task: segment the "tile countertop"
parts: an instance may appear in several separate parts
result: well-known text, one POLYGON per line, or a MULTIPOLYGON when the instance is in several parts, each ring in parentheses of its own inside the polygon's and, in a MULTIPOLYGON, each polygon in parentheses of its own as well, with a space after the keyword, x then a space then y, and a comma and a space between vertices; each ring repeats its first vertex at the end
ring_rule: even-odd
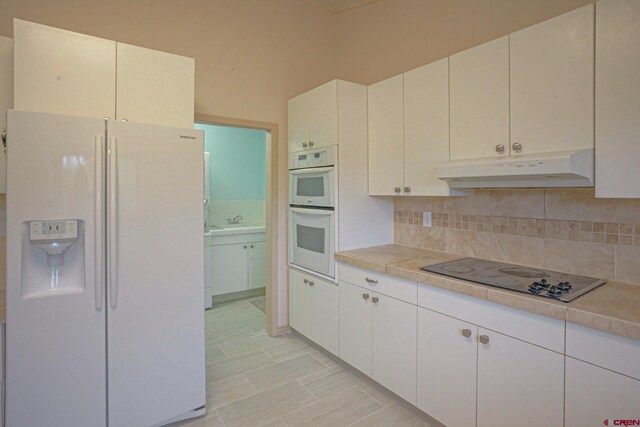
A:
POLYGON ((345 251, 335 254, 336 261, 345 263, 468 295, 531 312, 572 322, 619 335, 640 340, 640 286, 611 281, 569 303, 565 303, 557 301, 461 280, 422 271, 419 267, 461 258, 462 256, 392 244, 367 248, 345 251))

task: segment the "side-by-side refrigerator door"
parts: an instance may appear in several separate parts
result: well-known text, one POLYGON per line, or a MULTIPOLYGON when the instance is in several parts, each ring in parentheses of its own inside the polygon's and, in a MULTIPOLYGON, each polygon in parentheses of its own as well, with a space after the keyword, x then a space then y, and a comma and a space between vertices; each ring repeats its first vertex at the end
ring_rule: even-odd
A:
POLYGON ((7 175, 7 319, 6 332, 6 426, 106 426, 106 367, 103 234, 104 198, 105 120, 14 111, 8 111, 7 175))
POLYGON ((108 121, 108 160, 107 248, 108 256, 108 348, 109 426, 145 426, 158 424, 190 414, 202 413, 205 402, 204 315, 202 307, 204 279, 203 250, 203 211, 202 207, 203 183, 203 139, 201 131, 131 123, 108 121))

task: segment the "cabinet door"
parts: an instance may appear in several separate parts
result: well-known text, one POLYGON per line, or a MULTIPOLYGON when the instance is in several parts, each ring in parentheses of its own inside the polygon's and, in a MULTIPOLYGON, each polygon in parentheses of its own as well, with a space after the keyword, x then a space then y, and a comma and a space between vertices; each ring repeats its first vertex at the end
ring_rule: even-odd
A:
POLYGON ((372 378, 412 404, 416 405, 416 351, 417 329, 417 306, 379 294, 372 294, 373 314, 372 318, 373 330, 372 349, 373 347, 372 378), (373 298, 378 298, 377 303, 373 298))
POLYGON ((310 331, 308 337, 326 350, 336 355, 338 354, 338 288, 334 283, 328 282, 309 276, 309 291, 310 299, 309 303, 310 323, 309 327, 310 331))
POLYGON ((265 288, 265 242, 258 242, 254 243, 249 243, 248 278, 248 289, 265 288))
POLYGON ((476 419, 477 340, 477 326, 422 308, 418 308, 418 317, 417 407, 449 427, 462 427, 475 425, 476 419), (465 337, 465 330, 471 335, 465 337))
POLYGON ((506 36, 450 56, 450 160, 490 157, 509 154, 509 38, 506 36), (505 148, 503 152, 496 151, 499 144, 505 148))
POLYGON ((307 93, 309 100, 309 140, 312 145, 310 148, 316 148, 324 146, 334 145, 338 143, 338 105, 337 80, 334 80, 312 90, 307 93))
POLYGON ((640 121, 637 116, 640 109, 640 85, 637 80, 640 73, 640 24, 640 3, 636 0, 600 0, 596 5, 596 66, 595 73, 597 90, 595 99, 596 135, 596 196, 615 198, 640 198, 640 169, 637 162, 640 157, 640 121))
POLYGON ((309 285, 304 283, 305 276, 297 270, 289 269, 288 295, 289 299, 288 303, 289 311, 289 326, 304 335, 308 337, 309 333, 310 315, 310 296, 309 285))
POLYGON ((394 189, 403 187, 404 182, 403 171, 404 167, 403 160, 403 142, 404 138, 403 121, 403 75, 399 75, 372 85, 368 87, 368 117, 369 139, 368 146, 369 172, 369 195, 399 195, 394 189))
POLYGON ((14 23, 14 108, 23 111, 31 111, 88 117, 115 117, 116 65, 116 42, 89 36, 16 19, 14 23))
POLYGON ((478 333, 480 338, 486 336, 489 340, 487 344, 479 343, 478 352, 477 417, 477 427, 519 426, 524 427, 551 426, 563 426, 564 397, 564 355, 491 331, 479 328, 478 333))
POLYGON ((195 63, 194 59, 117 42, 117 95, 116 116, 118 120, 124 120, 184 128, 192 128, 194 123, 195 69, 195 63))
MULTIPOLYGON (((6 110, 14 107, 13 106, 13 39, 0 36, 0 129, 6 129, 7 125, 6 120, 6 110)), ((6 193, 6 155, 5 150, 0 147, 0 193, 6 193)))
POLYGON ((214 279, 213 276, 213 246, 205 245, 204 250, 204 308, 211 308, 212 304, 213 288, 214 279))
POLYGON ((591 4, 509 35, 510 37, 511 142, 512 154, 525 154, 580 149, 593 149, 594 142, 594 5, 591 4), (514 144, 520 144, 521 149, 514 150, 514 144))
POLYGON ((212 253, 213 295, 218 295, 247 290, 247 267, 247 244, 233 244, 231 245, 224 245, 212 246, 212 253))
POLYGON ((404 74, 404 185, 410 189, 410 194, 429 196, 449 195, 449 188, 447 184, 436 177, 436 164, 449 160, 449 59, 441 60, 411 71, 404 74))
POLYGON ((300 151, 309 147, 303 147, 303 143, 308 144, 310 139, 309 134, 309 98, 308 93, 304 93, 288 101, 288 151, 293 152, 300 151))
MULTIPOLYGON (((600 425, 605 419, 640 419, 640 410, 638 403, 640 396, 640 381, 572 358, 566 357, 565 427, 581 427, 591 425, 600 425)), ((612 420, 609 425, 614 425, 612 420)))
POLYGON ((363 288, 341 281, 339 285, 339 357, 368 376, 372 376, 372 313, 371 292, 363 288))

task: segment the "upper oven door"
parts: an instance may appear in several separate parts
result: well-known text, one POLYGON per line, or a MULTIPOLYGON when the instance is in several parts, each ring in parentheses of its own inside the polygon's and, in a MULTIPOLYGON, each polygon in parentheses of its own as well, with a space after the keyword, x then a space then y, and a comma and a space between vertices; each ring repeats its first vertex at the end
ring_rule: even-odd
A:
POLYGON ((334 246, 334 211, 303 208, 290 208, 289 227, 289 263, 331 278, 335 277, 334 246))
POLYGON ((313 207, 335 207, 335 172, 334 167, 322 167, 318 168, 301 169, 290 171, 289 184, 289 201, 290 205, 306 206, 313 207))

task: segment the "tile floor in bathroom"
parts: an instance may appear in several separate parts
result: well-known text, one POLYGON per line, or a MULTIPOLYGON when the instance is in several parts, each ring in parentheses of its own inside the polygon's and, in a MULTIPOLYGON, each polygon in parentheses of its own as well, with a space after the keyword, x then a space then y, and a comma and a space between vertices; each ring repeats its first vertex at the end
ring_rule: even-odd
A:
POLYGON ((206 312, 206 346, 207 414, 199 418, 174 424, 170 427, 237 426, 325 426, 329 427, 350 426, 430 426, 427 421, 409 409, 408 405, 384 389, 342 365, 340 361, 308 343, 296 334, 270 338, 265 331, 265 314, 249 302, 251 298, 219 305, 206 312))

